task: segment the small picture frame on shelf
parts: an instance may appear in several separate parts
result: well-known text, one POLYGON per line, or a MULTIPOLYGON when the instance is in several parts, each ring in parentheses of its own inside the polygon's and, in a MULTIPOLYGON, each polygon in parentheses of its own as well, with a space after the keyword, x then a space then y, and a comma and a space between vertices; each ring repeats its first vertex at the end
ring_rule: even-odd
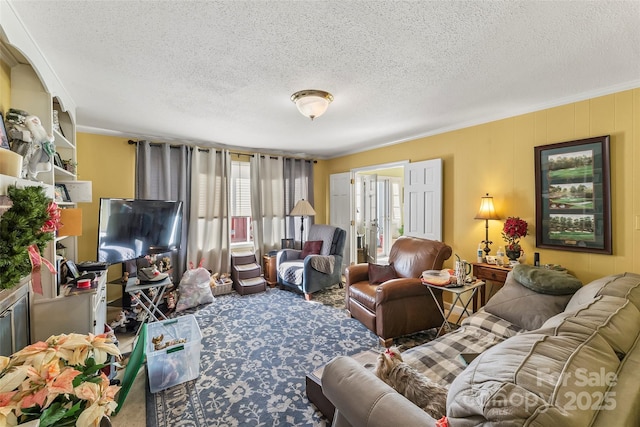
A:
POLYGON ((56 183, 55 186, 55 202, 71 202, 71 200, 66 185, 62 183, 56 183))
POLYGON ((295 243, 294 239, 281 239, 281 249, 295 249, 295 243))
POLYGON ((4 117, 2 113, 0 113, 0 148, 5 149, 10 149, 10 147, 6 130, 4 122, 4 117))
POLYGON ((54 165, 60 168, 64 168, 64 164, 58 152, 55 152, 54 157, 54 165))

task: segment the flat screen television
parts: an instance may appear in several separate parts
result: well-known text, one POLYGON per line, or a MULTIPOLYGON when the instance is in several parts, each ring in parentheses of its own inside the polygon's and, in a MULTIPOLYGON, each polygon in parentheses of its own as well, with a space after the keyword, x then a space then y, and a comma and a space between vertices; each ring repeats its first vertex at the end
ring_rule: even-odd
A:
POLYGON ((182 201, 171 201, 132 199, 101 198, 100 203, 97 257, 98 261, 110 264, 121 263, 151 254, 166 253, 180 248, 182 233, 182 201))

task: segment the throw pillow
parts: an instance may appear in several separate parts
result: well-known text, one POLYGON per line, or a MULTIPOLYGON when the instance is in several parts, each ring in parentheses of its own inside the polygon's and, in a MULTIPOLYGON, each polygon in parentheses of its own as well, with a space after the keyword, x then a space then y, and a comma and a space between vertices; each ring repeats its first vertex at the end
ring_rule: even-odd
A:
POLYGON ((553 316, 563 311, 572 295, 554 295, 538 293, 524 286, 516 280, 513 272, 510 272, 507 276, 504 286, 490 299, 484 307, 486 311, 507 321, 525 330, 534 330, 540 328, 544 322, 553 316))
POLYGON ((370 284, 379 284, 398 277, 392 263, 388 265, 383 265, 368 263, 368 275, 370 284))
POLYGON ((315 241, 309 241, 305 242, 300 258, 303 259, 307 257, 309 255, 316 254, 320 254, 322 248, 323 242, 322 240, 319 240, 315 241))
POLYGON ((514 267, 513 272, 514 277, 519 283, 535 292, 552 295, 572 295, 582 287, 582 283, 574 276, 564 271, 558 271, 527 265, 519 264, 514 267))

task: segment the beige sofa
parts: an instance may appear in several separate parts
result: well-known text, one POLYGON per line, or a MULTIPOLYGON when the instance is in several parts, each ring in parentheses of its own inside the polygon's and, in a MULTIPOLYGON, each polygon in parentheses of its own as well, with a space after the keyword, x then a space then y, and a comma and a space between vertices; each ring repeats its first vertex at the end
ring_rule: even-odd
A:
MULTIPOLYGON (((450 426, 502 425, 606 427, 640 426, 640 275, 630 273, 608 276, 581 287, 575 294, 567 296, 566 306, 557 314, 549 316, 548 305, 559 304, 557 295, 528 294, 529 290, 521 291, 511 272, 502 290, 493 297, 497 302, 465 320, 461 328, 436 340, 405 352, 405 360, 431 378, 449 387, 447 403, 447 418, 450 426), (481 354, 467 366, 455 353, 476 352, 481 354), (530 322, 536 318, 530 331, 513 323, 530 322), (508 306, 505 315, 510 321, 495 315, 508 306)), ((348 357, 340 356, 331 361, 325 368, 322 378, 323 392, 336 408, 333 426, 338 427, 406 425, 435 426, 436 421, 380 380, 370 371, 348 357)))

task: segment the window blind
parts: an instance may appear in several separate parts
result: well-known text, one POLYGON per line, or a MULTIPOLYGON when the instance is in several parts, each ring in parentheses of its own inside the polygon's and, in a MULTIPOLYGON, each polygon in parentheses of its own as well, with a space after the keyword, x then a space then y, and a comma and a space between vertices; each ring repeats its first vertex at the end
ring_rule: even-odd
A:
POLYGON ((248 162, 232 161, 231 168, 231 215, 234 216, 251 217, 250 177, 250 163, 248 162))

